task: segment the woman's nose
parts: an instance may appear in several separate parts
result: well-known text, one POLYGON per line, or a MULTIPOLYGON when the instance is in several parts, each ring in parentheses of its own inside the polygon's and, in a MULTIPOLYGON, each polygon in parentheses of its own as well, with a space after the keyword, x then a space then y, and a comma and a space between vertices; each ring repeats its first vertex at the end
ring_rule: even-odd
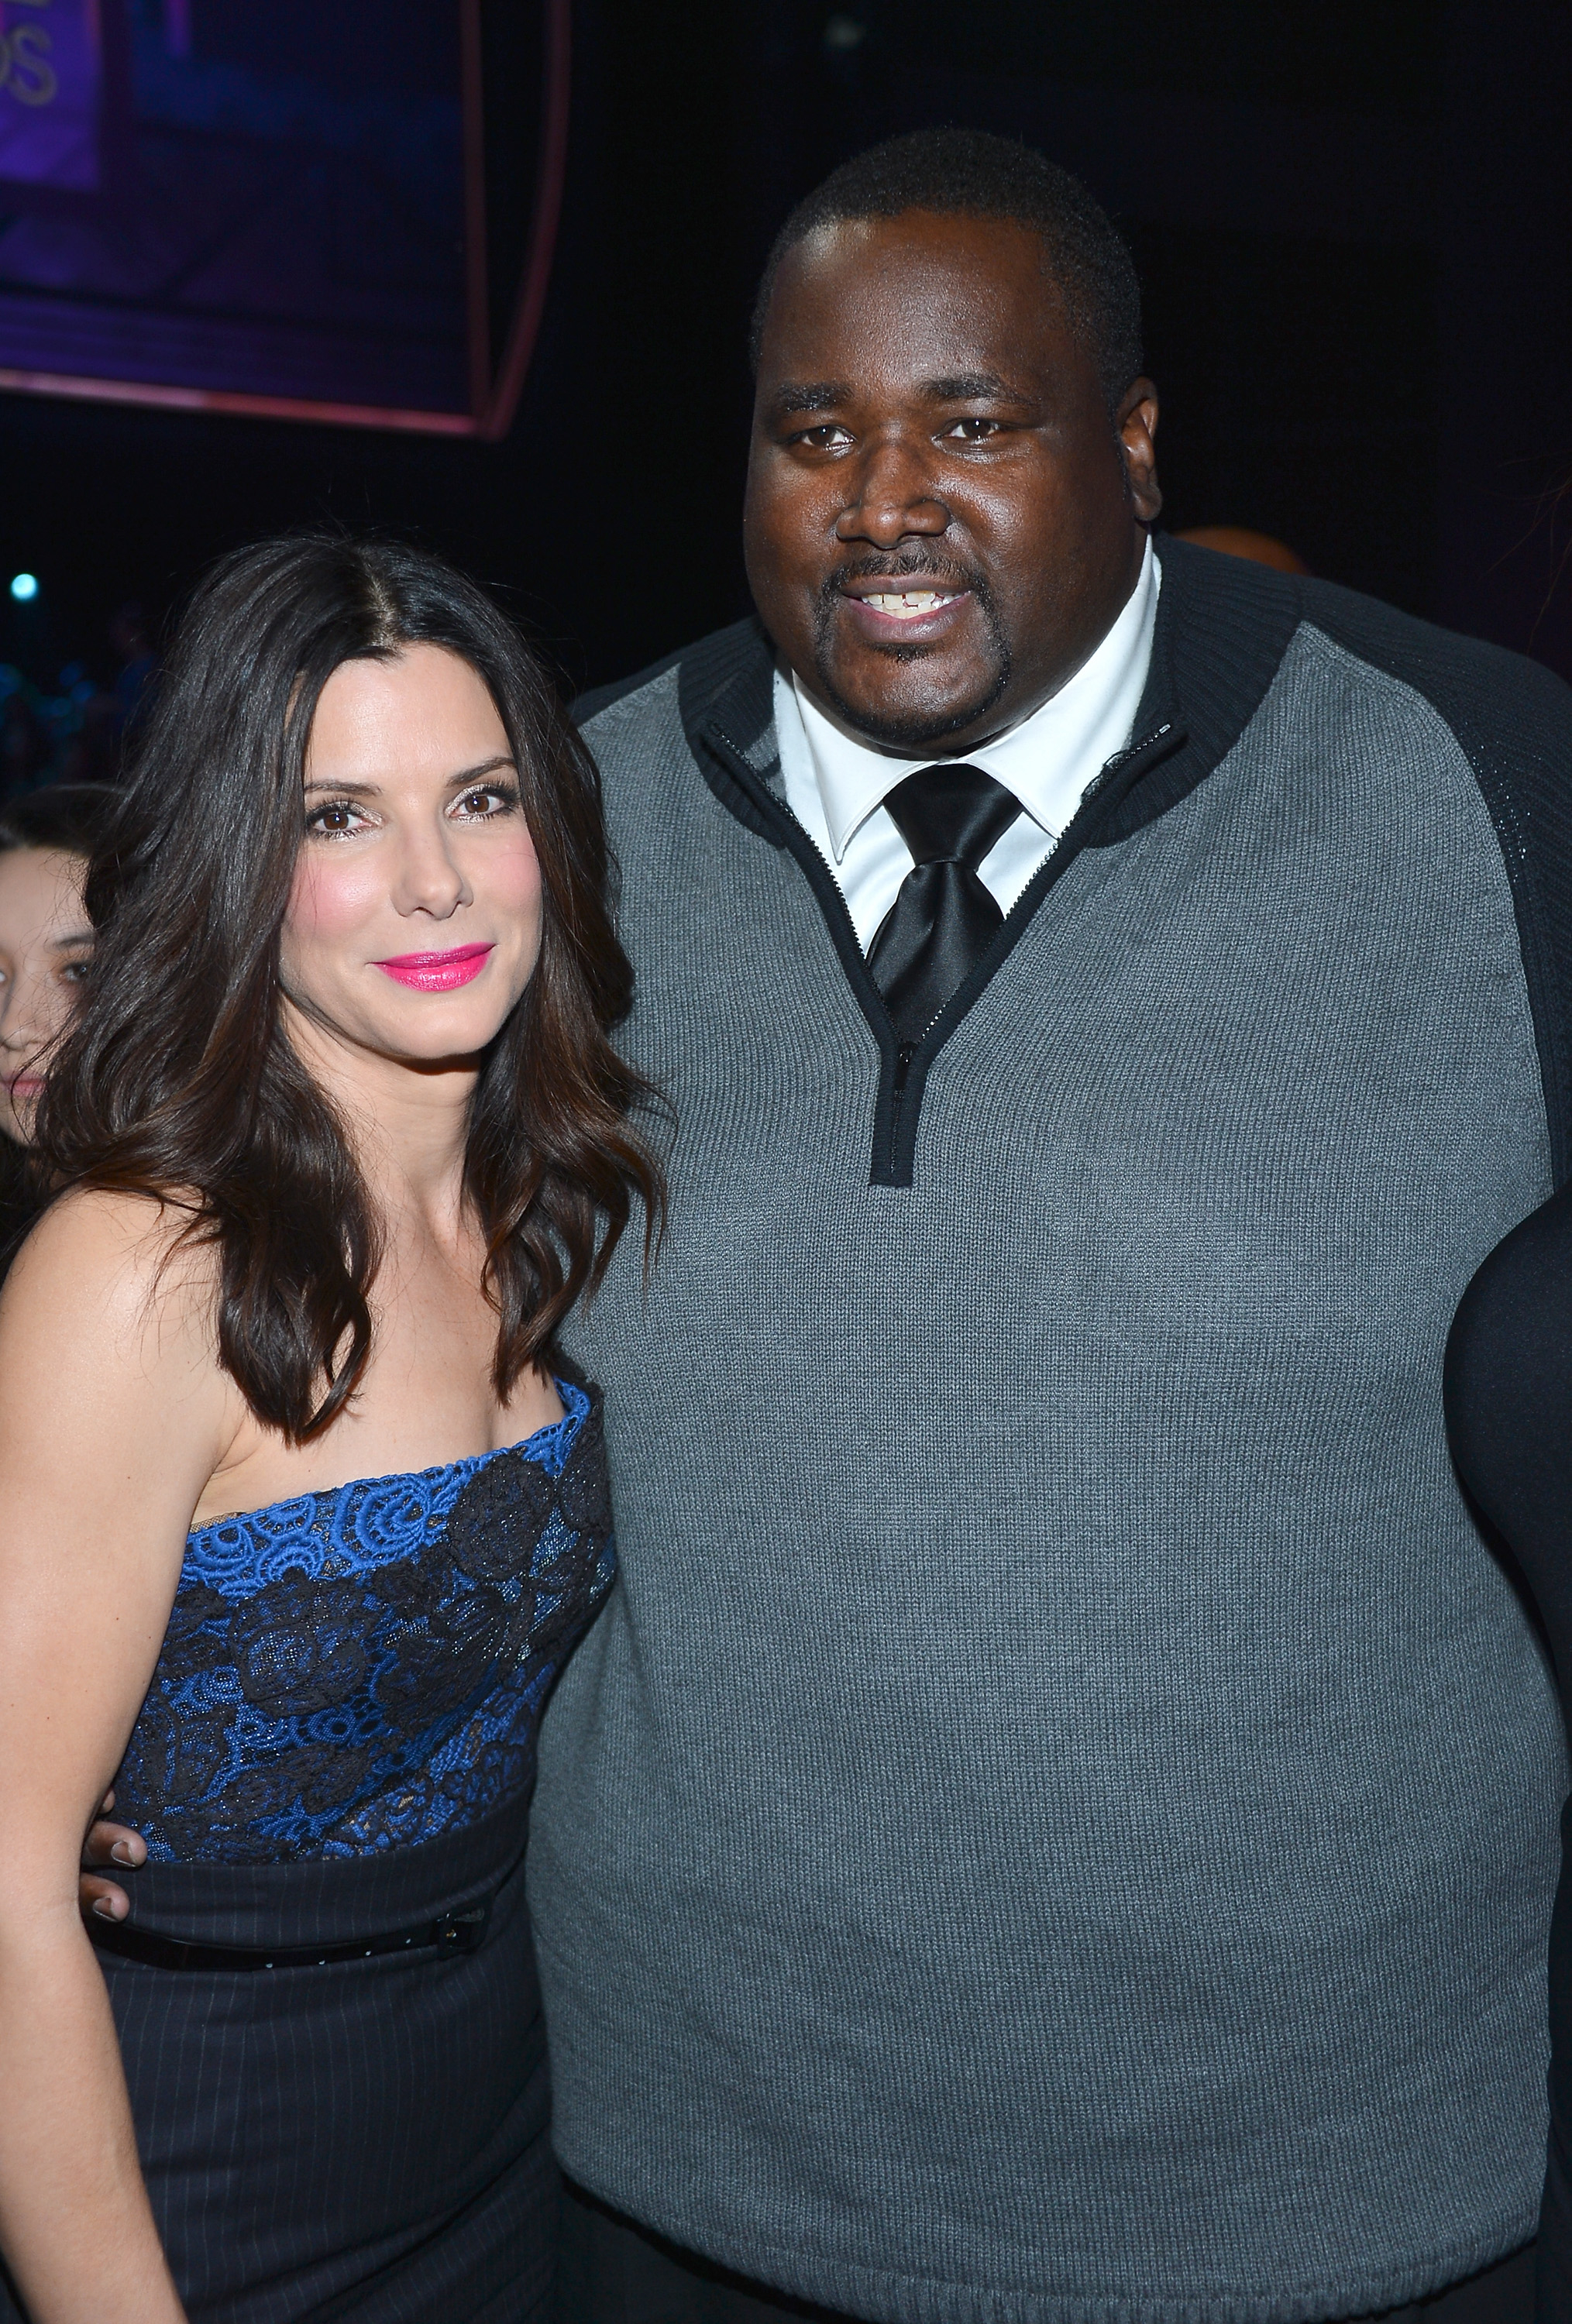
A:
POLYGON ((402 912, 422 911, 443 918, 471 899, 468 884, 442 833, 411 835, 405 842, 395 902, 402 912))
POLYGON ((55 1029, 54 1015, 46 1005, 46 997, 20 979, 0 989, 0 1047, 12 1056, 30 1054, 47 1043, 55 1029))

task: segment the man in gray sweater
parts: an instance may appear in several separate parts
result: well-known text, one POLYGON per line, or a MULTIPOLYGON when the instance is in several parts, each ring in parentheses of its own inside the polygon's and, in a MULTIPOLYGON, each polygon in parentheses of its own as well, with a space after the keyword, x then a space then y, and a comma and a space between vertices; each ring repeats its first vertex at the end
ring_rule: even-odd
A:
POLYGON ((820 2314, 924 2324, 1310 2324, 1430 2301, 1435 2319, 1527 2316, 1545 2138, 1545 1956, 1565 1775, 1558 1704, 1530 1620, 1473 1526, 1447 1459, 1438 1379, 1448 1319, 1475 1264, 1568 1167, 1572 705, 1548 673, 1342 592, 1148 537, 1159 505, 1135 287, 1119 241, 1082 190, 1017 147, 954 132, 902 141, 841 171, 788 223, 763 291, 745 546, 759 615, 584 706, 624 879, 624 932, 639 976, 628 1047, 673 1100, 672 1228, 647 1292, 630 1250, 573 1341, 606 1390, 623 1581, 548 1715, 531 1850, 562 2161, 573 2182, 561 2312, 575 2324, 820 2314))
POLYGON ((545 1720, 531 1871, 568 2203, 563 2324, 685 2324, 824 2314, 891 2324, 1308 2324, 1422 2305, 1432 2324, 1525 2319, 1545 2144, 1545 1956, 1565 1775, 1560 1711, 1530 1619, 1473 1526, 1446 1455, 1439 1377, 1448 1320, 1475 1265, 1572 1162, 1572 703, 1549 674, 1347 594, 1148 537, 1159 507, 1134 279, 1109 223, 1072 180, 1000 140, 945 132, 898 142, 840 171, 786 226, 763 294, 746 550, 759 614, 584 706, 623 874, 624 932, 639 976, 627 1046, 674 1103, 671 1230, 650 1283, 624 1247, 573 1349, 606 1386, 622 1578, 545 1720))

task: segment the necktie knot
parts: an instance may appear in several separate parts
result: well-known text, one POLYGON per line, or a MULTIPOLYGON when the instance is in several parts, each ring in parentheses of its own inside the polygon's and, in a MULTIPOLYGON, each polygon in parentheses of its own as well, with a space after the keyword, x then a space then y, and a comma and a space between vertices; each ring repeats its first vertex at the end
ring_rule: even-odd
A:
POLYGON ((983 770, 964 762, 942 762, 918 770, 888 793, 883 802, 917 865, 943 862, 957 862, 975 872, 1022 810, 1016 798, 983 770))

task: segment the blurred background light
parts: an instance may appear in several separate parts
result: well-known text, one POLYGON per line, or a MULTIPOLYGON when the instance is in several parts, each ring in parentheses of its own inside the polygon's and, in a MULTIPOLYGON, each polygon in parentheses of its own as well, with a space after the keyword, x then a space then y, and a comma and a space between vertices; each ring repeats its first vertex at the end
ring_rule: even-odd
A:
POLYGON ((21 572, 14 576, 9 585, 10 595, 18 602, 30 602, 37 596, 40 584, 32 573, 21 572))

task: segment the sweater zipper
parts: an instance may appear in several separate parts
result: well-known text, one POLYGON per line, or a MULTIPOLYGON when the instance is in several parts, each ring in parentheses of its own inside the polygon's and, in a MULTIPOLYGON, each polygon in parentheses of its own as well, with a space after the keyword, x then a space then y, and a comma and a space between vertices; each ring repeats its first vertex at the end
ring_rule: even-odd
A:
POLYGON ((902 1179, 898 1167, 909 1096, 920 1107, 925 1073, 911 1088, 911 1067, 922 1044, 902 1043, 867 967, 865 955, 842 891, 826 856, 792 809, 763 784, 738 743, 714 720, 707 729, 710 740, 723 749, 734 777, 741 780, 756 806, 778 821, 787 845, 808 878, 879 1052, 880 1072, 874 1111, 870 1175, 870 1185, 910 1185, 910 1173, 902 1179))
MULTIPOLYGON (((927 1043, 946 1013, 942 1008, 930 1019, 916 1042, 897 1042, 890 1068, 890 1104, 877 1110, 870 1183, 909 1186, 911 1183, 912 1159, 928 1071, 938 1050, 924 1056, 927 1043), (920 1068, 913 1081, 912 1069, 920 1058, 920 1068)), ((1085 844, 1091 819, 1081 820, 1115 788, 1121 796, 1127 785, 1117 779, 1174 745, 1179 739, 1171 722, 1165 722, 1110 759, 1088 785, 1071 821, 1060 834, 1005 918, 1004 927, 1029 922, 1044 897, 1085 844), (1077 825, 1082 825, 1069 845, 1065 844, 1077 825)))
MULTIPOLYGON (((950 1004, 931 1018, 918 1042, 902 1042, 870 973, 845 897, 826 858, 790 806, 769 791, 735 739, 712 719, 707 733, 724 751, 733 779, 739 780, 754 805, 776 820, 816 894, 859 1004, 880 1048, 880 1081, 875 1105, 869 1184, 910 1188, 913 1151, 929 1069, 944 1041, 929 1053, 927 1044, 950 1004)), ((1101 805, 1113 786, 1121 797, 1127 784, 1114 779, 1183 741, 1182 732, 1166 722, 1108 761, 1087 788, 1077 812, 1007 915, 1003 925, 1019 932, 1085 842, 1094 800, 1101 805)))

